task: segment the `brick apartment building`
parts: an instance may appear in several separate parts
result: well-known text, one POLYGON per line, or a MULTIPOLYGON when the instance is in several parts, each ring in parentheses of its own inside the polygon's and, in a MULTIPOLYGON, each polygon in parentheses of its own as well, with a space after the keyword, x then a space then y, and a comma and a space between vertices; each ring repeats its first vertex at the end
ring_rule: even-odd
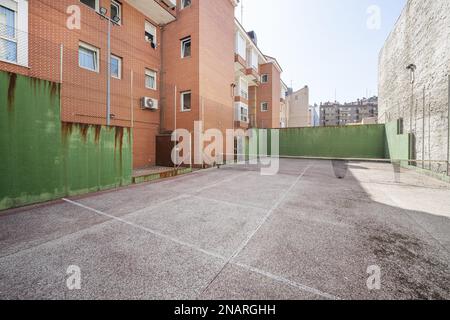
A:
POLYGON ((287 87, 281 80, 282 69, 275 58, 265 55, 261 51, 258 47, 257 37, 255 31, 246 32, 238 20, 235 20, 236 43, 235 50, 235 123, 237 128, 279 128, 285 126, 287 105, 285 100, 287 87))
POLYGON ((376 119, 378 116, 378 97, 373 97, 368 99, 364 98, 355 102, 342 104, 328 102, 320 105, 320 126, 343 126, 353 124, 361 124, 370 119, 376 119))
POLYGON ((61 83, 61 120, 66 124, 107 125, 133 129, 133 168, 140 168, 155 165, 157 154, 156 140, 159 135, 171 133, 176 128, 194 129, 194 121, 203 120, 205 129, 211 128, 226 129, 252 126, 265 128, 280 127, 282 115, 282 99, 281 68, 275 59, 262 54, 255 41, 234 18, 234 10, 238 0, 59 0, 0 0, 0 70, 16 73, 61 83), (111 29, 109 38, 111 54, 108 58, 108 25, 111 29), (79 16, 81 24, 77 27, 74 19, 79 16))

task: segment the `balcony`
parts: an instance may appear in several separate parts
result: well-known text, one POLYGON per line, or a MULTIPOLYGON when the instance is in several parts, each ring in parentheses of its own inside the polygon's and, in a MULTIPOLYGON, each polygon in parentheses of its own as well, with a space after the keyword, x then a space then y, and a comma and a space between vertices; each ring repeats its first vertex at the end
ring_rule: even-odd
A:
POLYGON ((245 74, 248 81, 249 81, 249 85, 259 85, 260 81, 260 77, 259 72, 252 67, 245 69, 245 74))
POLYGON ((163 25, 171 22, 176 20, 176 4, 175 0, 128 0, 129 4, 154 21, 159 25, 163 25))
POLYGON ((235 56, 235 71, 238 72, 242 72, 246 67, 246 63, 245 59, 240 56, 240 55, 236 53, 235 56))

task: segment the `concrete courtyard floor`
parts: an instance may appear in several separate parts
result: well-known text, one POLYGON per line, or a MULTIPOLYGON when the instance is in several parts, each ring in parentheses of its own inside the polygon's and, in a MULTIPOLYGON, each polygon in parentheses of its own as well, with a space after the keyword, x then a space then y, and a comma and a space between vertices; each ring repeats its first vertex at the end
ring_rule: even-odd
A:
POLYGON ((450 185, 407 170, 396 176, 391 164, 352 162, 346 168, 337 168, 329 161, 281 159, 279 175, 263 177, 256 168, 247 171, 237 165, 201 171, 169 180, 4 212, 0 214, 0 299, 450 299, 450 185), (74 265, 81 269, 81 290, 69 291, 66 285, 68 267, 74 265), (367 283, 369 266, 379 266, 381 273, 381 290, 368 290, 367 283), (337 179, 334 169, 345 175, 344 179, 337 179))

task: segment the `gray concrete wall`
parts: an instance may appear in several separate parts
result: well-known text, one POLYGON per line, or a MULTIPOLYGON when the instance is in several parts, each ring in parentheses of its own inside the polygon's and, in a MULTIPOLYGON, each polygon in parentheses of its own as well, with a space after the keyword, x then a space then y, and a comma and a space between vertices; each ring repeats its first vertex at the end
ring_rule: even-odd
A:
MULTIPOLYGON (((419 160, 447 160, 448 140, 448 77, 450 70, 450 0, 409 0, 394 28, 379 55, 379 121, 383 123, 396 120, 400 117, 404 117, 404 133, 413 133, 415 142, 414 147, 415 158, 419 160), (415 82, 411 85, 410 71, 406 69, 409 64, 415 64, 417 68, 415 72, 415 82)), ((424 167, 440 172, 446 172, 447 162, 428 164, 424 167)), ((422 162, 417 165, 422 167, 422 162)))

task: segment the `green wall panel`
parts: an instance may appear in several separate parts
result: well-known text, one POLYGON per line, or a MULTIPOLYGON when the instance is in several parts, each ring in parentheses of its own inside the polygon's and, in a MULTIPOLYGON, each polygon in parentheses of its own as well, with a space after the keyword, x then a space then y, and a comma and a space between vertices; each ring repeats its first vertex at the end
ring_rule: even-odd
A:
POLYGON ((410 160, 410 140, 411 136, 408 134, 398 134, 398 123, 395 121, 385 124, 386 136, 386 148, 385 146, 386 154, 386 158, 397 160, 410 160))
MULTIPOLYGON (((279 131, 280 145, 280 155, 285 156, 343 158, 360 158, 385 159, 385 132, 384 125, 365 125, 363 126, 327 127, 275 129, 279 131)), ((273 130, 269 130, 268 139, 270 142, 270 132, 273 130)))
POLYGON ((0 72, 0 210, 89 192, 102 190, 130 184, 132 179, 132 135, 130 129, 125 128, 61 123, 59 88, 58 84, 8 73, 0 72))

